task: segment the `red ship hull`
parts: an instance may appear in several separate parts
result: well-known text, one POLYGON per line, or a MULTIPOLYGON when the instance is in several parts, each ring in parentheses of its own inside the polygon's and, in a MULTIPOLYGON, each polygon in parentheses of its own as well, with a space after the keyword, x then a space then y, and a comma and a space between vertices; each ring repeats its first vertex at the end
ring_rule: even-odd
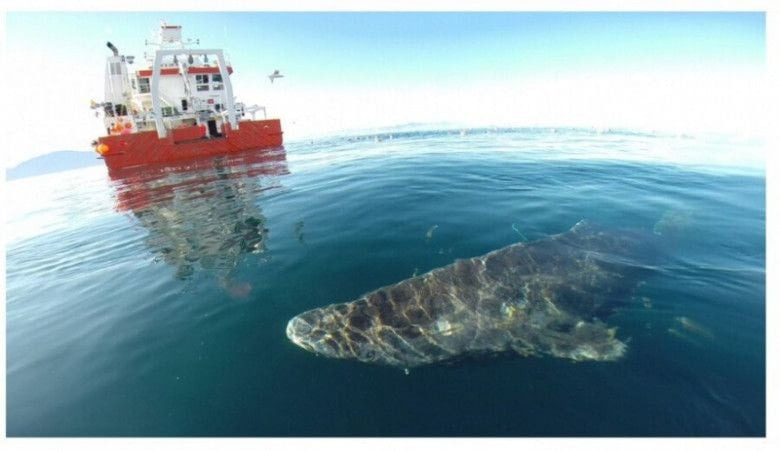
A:
POLYGON ((220 137, 205 138, 205 128, 196 126, 172 129, 166 138, 160 139, 156 131, 152 131, 106 136, 98 139, 98 148, 103 150, 101 155, 109 169, 115 169, 177 162, 211 156, 227 155, 246 150, 260 150, 281 147, 283 141, 280 121, 276 119, 240 121, 238 129, 233 130, 226 123, 220 137))

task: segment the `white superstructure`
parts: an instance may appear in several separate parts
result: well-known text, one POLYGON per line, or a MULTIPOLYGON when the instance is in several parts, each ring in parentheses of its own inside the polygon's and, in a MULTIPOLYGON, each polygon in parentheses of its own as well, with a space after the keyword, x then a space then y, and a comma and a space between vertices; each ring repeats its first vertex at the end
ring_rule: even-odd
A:
MULTIPOLYGON (((145 54, 147 68, 133 69, 134 57, 121 54, 113 44, 107 43, 113 54, 107 58, 105 73, 105 98, 103 103, 92 102, 92 107, 102 113, 107 135, 128 134, 156 129, 159 138, 165 138, 171 129, 190 126, 203 126, 208 137, 218 137, 224 123, 229 123, 232 130, 239 128, 239 119, 247 113, 242 103, 235 103, 229 76, 233 71, 221 49, 201 49, 191 48, 199 41, 181 40, 181 26, 162 23, 156 41, 146 44, 153 48, 145 54)), ((252 115, 263 107, 254 106, 248 109, 252 115)))

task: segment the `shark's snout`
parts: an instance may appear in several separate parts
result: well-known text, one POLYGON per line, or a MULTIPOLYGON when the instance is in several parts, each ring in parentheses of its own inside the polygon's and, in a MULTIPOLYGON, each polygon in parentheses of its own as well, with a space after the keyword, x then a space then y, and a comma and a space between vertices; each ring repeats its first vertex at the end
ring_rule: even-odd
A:
POLYGON ((289 340, 290 340, 297 345, 309 351, 314 351, 312 345, 309 341, 308 338, 312 330, 312 325, 309 323, 299 315, 300 316, 293 317, 288 323, 286 329, 286 334, 289 340))
POLYGON ((310 310, 294 317, 288 322, 286 330, 287 337, 299 347, 316 354, 336 358, 354 358, 356 353, 362 349, 363 344, 351 341, 354 334, 350 332, 343 310, 343 305, 334 305, 323 308, 310 310))

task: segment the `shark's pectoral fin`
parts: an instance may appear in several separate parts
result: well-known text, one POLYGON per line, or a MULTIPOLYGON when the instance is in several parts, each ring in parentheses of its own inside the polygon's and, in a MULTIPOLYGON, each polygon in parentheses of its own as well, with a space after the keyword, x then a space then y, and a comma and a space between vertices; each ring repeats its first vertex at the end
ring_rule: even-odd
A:
POLYGON ((622 357, 626 349, 626 344, 615 337, 616 328, 608 328, 606 324, 598 321, 594 322, 579 321, 566 333, 557 334, 550 342, 549 353, 557 357, 566 358, 576 361, 592 360, 603 361, 612 361, 622 357))
POLYGON ((532 344, 525 342, 518 341, 511 344, 510 346, 512 350, 523 357, 538 356, 538 352, 532 344))

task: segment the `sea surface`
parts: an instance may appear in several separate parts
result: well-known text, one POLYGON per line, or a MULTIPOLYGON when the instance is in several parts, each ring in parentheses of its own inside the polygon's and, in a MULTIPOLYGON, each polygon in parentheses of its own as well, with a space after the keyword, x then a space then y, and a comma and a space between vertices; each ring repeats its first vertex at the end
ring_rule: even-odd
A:
POLYGON ((765 435, 765 182, 761 142, 723 137, 581 129, 428 129, 418 127, 292 142, 275 151, 207 160, 175 168, 110 173, 101 166, 7 182, 6 224, 6 327, 7 435, 14 436, 759 436, 765 435), (629 346, 623 358, 613 362, 575 362, 549 356, 486 355, 411 369, 408 375, 401 369, 319 357, 292 344, 284 334, 288 319, 308 309, 358 298, 365 293, 468 257, 566 231, 583 218, 607 228, 632 229, 664 244, 664 252, 645 265, 650 270, 633 295, 604 319, 629 346))

